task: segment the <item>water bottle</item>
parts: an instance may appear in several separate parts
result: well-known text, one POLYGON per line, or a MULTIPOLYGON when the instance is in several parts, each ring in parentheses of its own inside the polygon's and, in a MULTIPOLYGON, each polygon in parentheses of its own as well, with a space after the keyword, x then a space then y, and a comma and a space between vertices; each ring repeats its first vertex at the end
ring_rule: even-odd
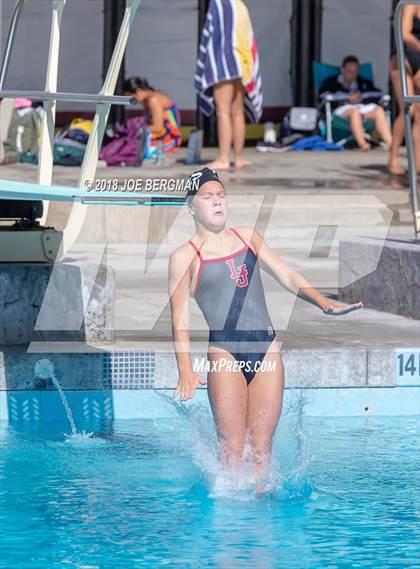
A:
POLYGON ((286 114, 282 120, 281 122, 280 129, 280 138, 283 138, 290 135, 291 134, 291 130, 289 116, 286 114))
POLYGON ((163 165, 165 161, 165 157, 163 145, 163 140, 159 139, 156 148, 156 155, 155 164, 158 165, 163 165))
POLYGON ((276 141, 276 135, 275 124, 272 122, 266 122, 264 126, 264 143, 269 144, 274 144, 276 141))

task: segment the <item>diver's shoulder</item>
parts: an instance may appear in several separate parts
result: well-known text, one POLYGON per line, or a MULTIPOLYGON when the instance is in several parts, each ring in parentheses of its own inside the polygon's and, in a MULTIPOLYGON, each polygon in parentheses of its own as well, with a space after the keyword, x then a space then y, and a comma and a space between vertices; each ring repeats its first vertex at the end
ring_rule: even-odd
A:
POLYGON ((236 227, 235 230, 243 237, 248 238, 250 241, 255 233, 258 233, 255 227, 254 227, 247 225, 241 225, 243 226, 236 227))
POLYGON ((170 255, 170 261, 174 263, 190 263, 192 258, 196 254, 190 243, 187 241, 174 250, 170 255))

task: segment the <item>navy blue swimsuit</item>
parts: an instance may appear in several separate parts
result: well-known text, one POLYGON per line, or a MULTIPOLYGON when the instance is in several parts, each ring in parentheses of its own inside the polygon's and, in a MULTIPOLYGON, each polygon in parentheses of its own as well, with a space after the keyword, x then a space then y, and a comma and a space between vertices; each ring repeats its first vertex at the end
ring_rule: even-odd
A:
POLYGON ((257 256, 236 230, 230 229, 245 243, 243 248, 228 256, 211 259, 203 259, 199 250, 193 242, 189 241, 199 258, 200 264, 194 291, 194 297, 209 327, 209 346, 218 346, 229 352, 242 365, 241 370, 248 384, 255 375, 257 362, 261 363, 269 347, 276 335, 267 309, 257 256))

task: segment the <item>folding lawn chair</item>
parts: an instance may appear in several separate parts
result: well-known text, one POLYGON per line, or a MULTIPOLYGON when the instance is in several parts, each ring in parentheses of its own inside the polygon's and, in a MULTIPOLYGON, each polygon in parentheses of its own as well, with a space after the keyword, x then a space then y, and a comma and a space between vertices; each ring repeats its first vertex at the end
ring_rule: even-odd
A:
MULTIPOLYGON (((334 95, 327 95, 319 105, 320 112, 323 117, 323 126, 321 123, 321 134, 326 137, 328 142, 335 142, 339 144, 355 144, 350 125, 350 120, 332 113, 331 103, 334 99, 334 95)), ((326 79, 335 76, 340 73, 340 67, 321 63, 315 60, 312 65, 314 83, 318 96, 322 85, 326 79)), ((364 63, 359 68, 359 75, 363 78, 373 82, 373 71, 371 63, 364 63)), ((363 120, 363 127, 366 134, 366 139, 374 143, 373 133, 375 129, 374 121, 370 120, 363 120)), ((382 95, 378 100, 378 104, 388 111, 390 99, 390 95, 382 95)))

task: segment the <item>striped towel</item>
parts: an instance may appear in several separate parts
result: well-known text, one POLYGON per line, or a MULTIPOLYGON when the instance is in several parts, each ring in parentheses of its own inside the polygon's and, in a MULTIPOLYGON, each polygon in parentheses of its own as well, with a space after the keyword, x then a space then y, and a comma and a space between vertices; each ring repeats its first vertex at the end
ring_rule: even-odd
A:
POLYGON ((214 111, 213 86, 221 81, 241 78, 245 89, 245 111, 251 121, 255 123, 259 121, 262 113, 263 98, 261 77, 259 71, 259 59, 256 41, 248 11, 242 0, 210 0, 209 7, 201 38, 195 76, 195 89, 199 95, 199 105, 201 110, 206 116, 210 116, 214 111))

